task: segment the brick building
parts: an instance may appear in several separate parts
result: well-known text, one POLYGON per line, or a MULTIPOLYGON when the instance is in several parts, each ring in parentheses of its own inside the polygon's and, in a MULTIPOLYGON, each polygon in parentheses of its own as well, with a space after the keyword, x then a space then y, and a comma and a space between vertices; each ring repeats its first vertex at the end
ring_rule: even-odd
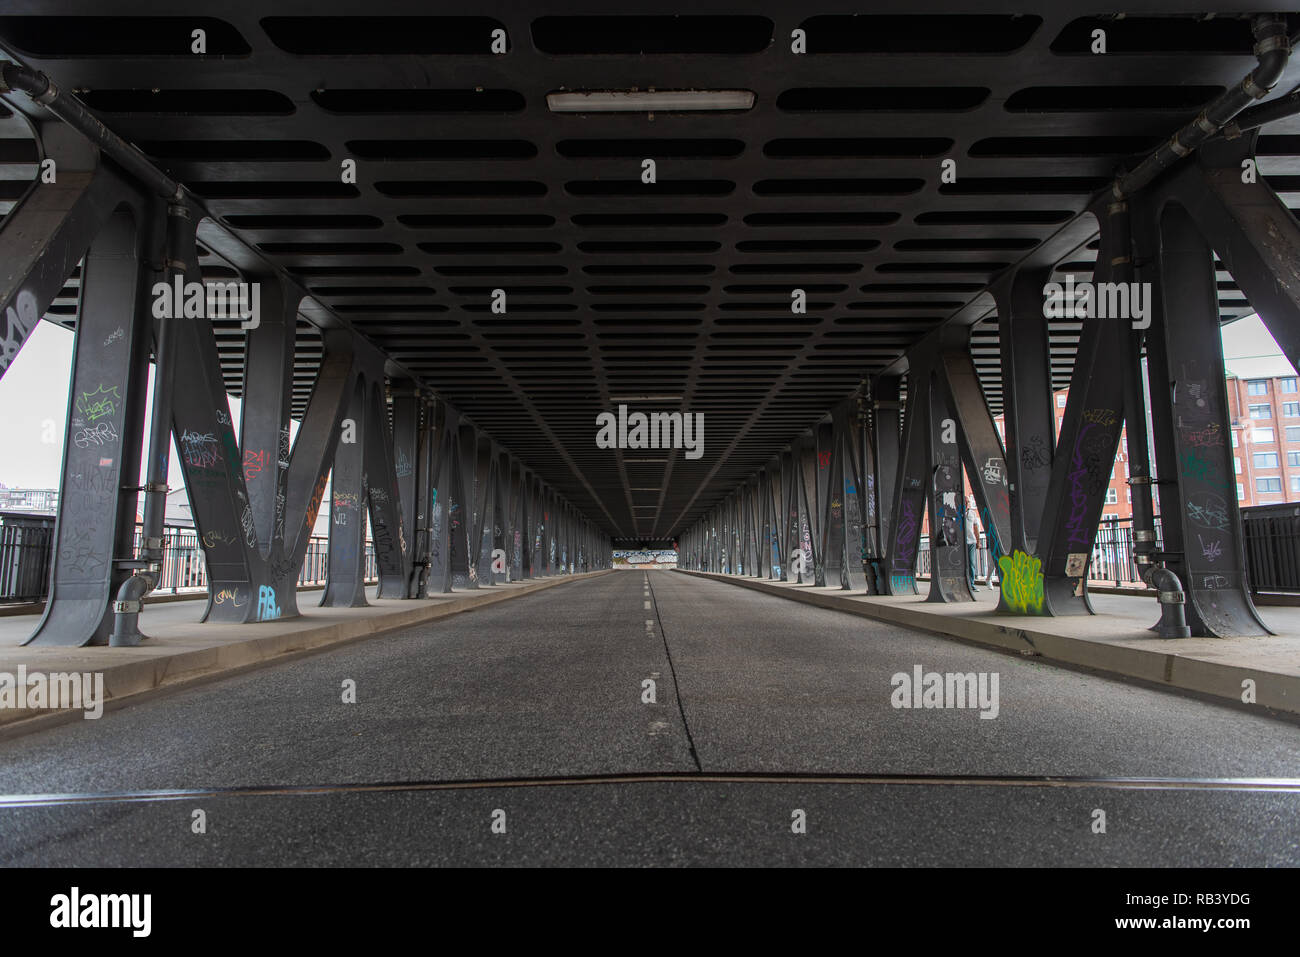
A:
MULTIPOLYGON (((1237 484, 1237 498, 1241 507, 1300 502, 1300 391, 1296 374, 1284 356, 1226 359, 1226 383, 1237 484)), ((1122 433, 1102 518, 1126 519, 1132 516, 1126 431, 1122 433)), ((1060 390, 1053 395, 1057 434, 1061 428, 1068 390, 1060 390)), ((996 418, 999 433, 1005 438, 1002 416, 996 418)))

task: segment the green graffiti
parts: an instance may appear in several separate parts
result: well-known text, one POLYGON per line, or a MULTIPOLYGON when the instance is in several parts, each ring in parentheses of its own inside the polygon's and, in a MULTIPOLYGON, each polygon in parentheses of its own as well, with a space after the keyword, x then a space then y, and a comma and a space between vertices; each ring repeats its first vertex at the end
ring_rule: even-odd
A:
POLYGON ((1041 571, 1041 560, 1016 549, 1011 556, 1004 555, 999 558, 1001 595, 1006 606, 1014 612, 1022 614, 1042 614, 1044 595, 1044 580, 1041 571))

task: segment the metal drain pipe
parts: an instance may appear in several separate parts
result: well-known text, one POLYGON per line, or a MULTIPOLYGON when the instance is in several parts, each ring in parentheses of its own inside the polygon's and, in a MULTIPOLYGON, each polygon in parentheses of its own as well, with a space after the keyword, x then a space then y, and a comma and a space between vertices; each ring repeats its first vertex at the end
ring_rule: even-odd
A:
POLYGON ((1266 96, 1281 77, 1289 60, 1291 46, 1284 18, 1273 14, 1260 14, 1253 17, 1251 27, 1256 42, 1253 51, 1259 63, 1238 85, 1226 91, 1204 108, 1196 118, 1181 129, 1131 171, 1118 176, 1112 187, 1115 200, 1122 200, 1151 183, 1159 174, 1190 153, 1216 134, 1251 103, 1266 96))
POLYGON ((8 62, 0 66, 0 92, 19 91, 26 93, 36 102, 84 136, 127 173, 162 198, 178 203, 184 200, 183 188, 156 168, 140 150, 110 130, 73 95, 62 91, 43 73, 15 63, 8 62))
MULTIPOLYGON (((155 346, 155 371, 151 415, 140 554, 137 560, 138 571, 120 587, 114 606, 114 629, 110 636, 110 646, 137 646, 144 637, 138 628, 143 599, 159 583, 164 555, 164 529, 173 417, 175 330, 176 318, 160 318, 155 346)), ((194 252, 191 242, 190 209, 182 204, 172 204, 168 207, 164 274, 170 286, 177 276, 183 276, 194 252)))

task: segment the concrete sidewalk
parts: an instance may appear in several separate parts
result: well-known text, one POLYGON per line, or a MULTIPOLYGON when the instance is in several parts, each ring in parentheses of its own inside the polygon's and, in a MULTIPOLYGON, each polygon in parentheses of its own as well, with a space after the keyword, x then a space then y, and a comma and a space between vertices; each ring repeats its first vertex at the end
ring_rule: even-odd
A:
MULTIPOLYGON (((151 638, 136 648, 86 647, 24 647, 19 644, 29 636, 39 620, 31 616, 0 619, 0 672, 15 676, 22 665, 29 675, 77 672, 102 673, 106 707, 119 706, 123 700, 202 679, 219 676, 302 653, 410 627, 577 580, 609 574, 610 570, 517 582, 435 596, 421 600, 376 599, 374 587, 367 589, 368 608, 318 608, 301 592, 300 618, 240 625, 199 622, 204 605, 195 601, 147 605, 141 615, 141 630, 151 638)), ((79 719, 83 711, 0 707, 0 737, 26 733, 61 721, 79 719)))
POLYGON ((678 570, 685 574, 709 578, 823 607, 1052 661, 1145 681, 1171 688, 1243 702, 1244 681, 1255 682, 1255 705, 1300 715, 1300 607, 1261 607, 1260 616, 1277 635, 1234 639, 1197 638, 1162 640, 1146 629, 1160 616, 1152 598, 1106 594, 1091 596, 1097 615, 1050 618, 997 614, 997 590, 980 589, 975 603, 930 604, 925 601, 925 583, 919 596, 870 596, 856 592, 723 574, 678 570))

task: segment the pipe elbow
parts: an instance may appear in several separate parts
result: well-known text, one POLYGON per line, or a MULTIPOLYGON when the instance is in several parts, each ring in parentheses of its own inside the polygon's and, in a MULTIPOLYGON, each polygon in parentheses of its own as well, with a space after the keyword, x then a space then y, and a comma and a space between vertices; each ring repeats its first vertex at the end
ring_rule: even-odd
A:
POLYGON ((152 576, 141 573, 137 573, 123 583, 118 592, 118 599, 122 601, 140 601, 153 589, 154 583, 152 576))
POLYGON ((1184 595, 1181 582, 1177 575, 1166 567, 1159 566, 1154 568, 1149 572, 1147 582, 1158 591, 1158 599, 1161 604, 1184 604, 1184 595))
POLYGON ((1265 96, 1282 77, 1290 57, 1290 43, 1285 21, 1276 15, 1264 14, 1255 16, 1252 22, 1252 32, 1256 41, 1255 49, 1258 65, 1243 83, 1243 88, 1257 99, 1265 96))
POLYGON ((0 69, 0 92, 17 91, 26 93, 34 99, 44 95, 49 91, 51 85, 48 76, 39 71, 35 71, 14 63, 5 63, 0 69))

